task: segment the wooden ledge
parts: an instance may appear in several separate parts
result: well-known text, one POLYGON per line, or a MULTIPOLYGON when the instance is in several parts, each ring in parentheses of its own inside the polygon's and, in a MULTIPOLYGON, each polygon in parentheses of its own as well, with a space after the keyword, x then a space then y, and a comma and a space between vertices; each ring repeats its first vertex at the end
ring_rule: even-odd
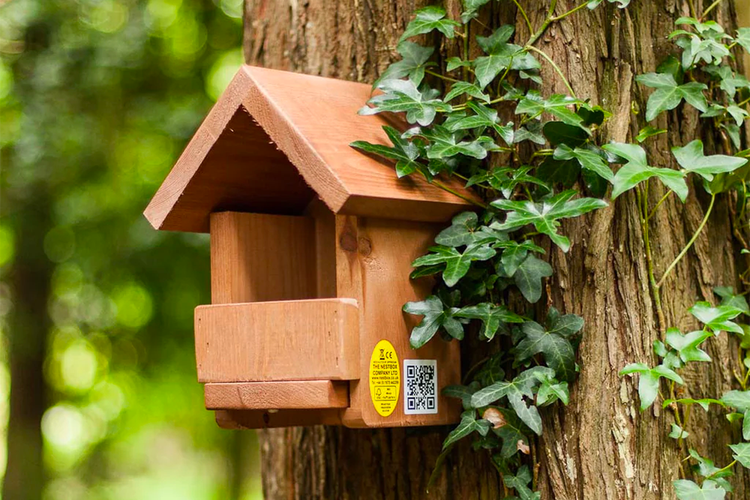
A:
POLYGON ((258 410, 281 409, 307 409, 346 408, 349 404, 349 383, 323 380, 313 381, 295 381, 244 383, 209 383, 205 385, 205 404, 207 409, 258 410))
POLYGON ((201 383, 222 382, 260 382, 294 380, 354 380, 360 377, 359 324, 359 311, 355 299, 324 299, 198 306, 195 311, 195 335, 198 378, 201 383))

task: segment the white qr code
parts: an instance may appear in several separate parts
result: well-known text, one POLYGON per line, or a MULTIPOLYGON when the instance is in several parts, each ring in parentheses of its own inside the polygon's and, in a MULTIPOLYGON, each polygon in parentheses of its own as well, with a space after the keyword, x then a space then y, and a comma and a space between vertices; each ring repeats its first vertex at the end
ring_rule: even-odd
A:
POLYGON ((404 413, 408 415, 411 414, 438 414, 437 388, 437 364, 436 360, 404 360, 404 413))

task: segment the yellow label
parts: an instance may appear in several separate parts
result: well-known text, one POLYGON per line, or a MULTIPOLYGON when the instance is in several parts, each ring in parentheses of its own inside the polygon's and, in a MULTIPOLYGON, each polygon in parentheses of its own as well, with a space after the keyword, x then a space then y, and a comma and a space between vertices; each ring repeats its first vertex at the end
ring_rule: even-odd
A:
POLYGON ((383 417, 387 417, 394 411, 398 401, 400 386, 400 373, 398 357, 392 344, 386 340, 381 340, 375 347, 372 354, 370 364, 369 373, 370 395, 377 412, 383 417))

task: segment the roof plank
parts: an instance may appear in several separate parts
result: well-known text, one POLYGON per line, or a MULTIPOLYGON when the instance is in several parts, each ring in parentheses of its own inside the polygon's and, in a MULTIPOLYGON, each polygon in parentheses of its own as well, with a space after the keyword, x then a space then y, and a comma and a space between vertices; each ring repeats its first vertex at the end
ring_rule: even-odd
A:
MULTIPOLYGON (((356 112, 370 96, 370 85, 248 66, 243 66, 202 124, 145 211, 147 218, 156 229, 198 232, 208 231, 208 213, 219 210, 237 210, 263 213, 300 214, 316 194, 336 213, 425 221, 442 221, 467 208, 468 202, 415 177, 398 179, 391 164, 363 154, 348 145, 355 140, 366 140, 374 143, 389 144, 382 125, 406 127, 392 115, 360 116, 356 112)), ((448 183, 452 189, 470 196, 458 183, 448 183)))

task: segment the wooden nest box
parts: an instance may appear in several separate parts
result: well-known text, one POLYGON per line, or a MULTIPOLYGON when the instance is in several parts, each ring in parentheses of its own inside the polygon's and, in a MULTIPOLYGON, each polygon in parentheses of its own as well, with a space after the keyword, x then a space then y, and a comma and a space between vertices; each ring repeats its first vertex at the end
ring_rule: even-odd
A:
POLYGON ((409 280, 412 260, 423 254, 453 215, 468 208, 465 201, 420 179, 397 179, 393 166, 364 155, 348 146, 355 139, 388 144, 382 125, 393 124, 395 117, 356 115, 371 94, 369 85, 243 66, 209 114, 146 209, 145 216, 156 229, 211 233, 211 304, 195 309, 195 336, 198 380, 205 385, 206 408, 216 411, 218 424, 229 429, 340 423, 350 427, 387 427, 449 424, 458 421, 460 403, 439 395, 444 386, 460 383, 459 345, 436 338, 417 351, 409 347, 409 333, 419 319, 402 313, 402 304, 427 297, 433 284, 430 279, 409 280))

